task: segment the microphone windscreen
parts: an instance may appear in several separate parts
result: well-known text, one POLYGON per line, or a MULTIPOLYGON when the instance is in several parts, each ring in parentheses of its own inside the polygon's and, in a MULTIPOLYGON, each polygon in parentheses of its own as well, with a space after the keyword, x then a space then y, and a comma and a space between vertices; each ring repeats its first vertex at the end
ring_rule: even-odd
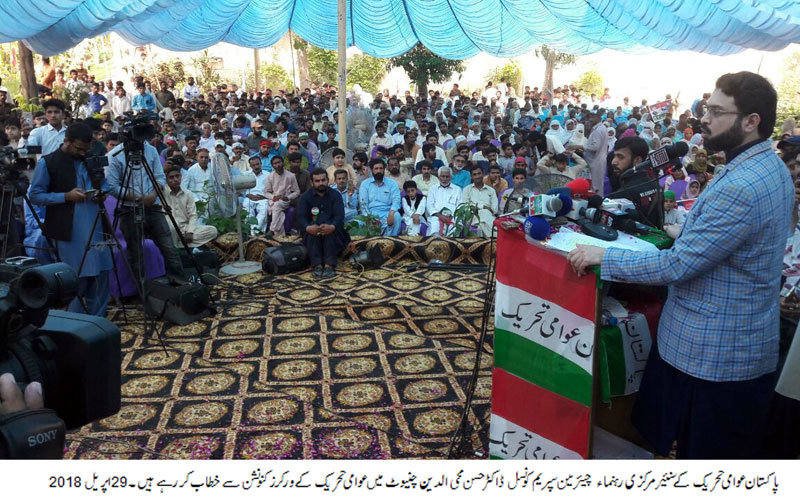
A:
POLYGON ((680 141, 667 148, 668 157, 672 160, 681 157, 685 156, 689 151, 689 147, 687 143, 683 141, 680 141))
POLYGON ((526 218, 524 225, 524 229, 527 235, 536 240, 543 241, 550 235, 550 224, 544 217, 530 216, 526 218))
POLYGON ((555 195, 566 194, 566 195, 571 197, 572 193, 571 189, 570 188, 566 186, 561 186, 563 187, 555 187, 550 189, 546 194, 551 195, 555 195))
POLYGON ((578 178, 566 184, 566 185, 571 191, 571 196, 579 196, 585 199, 588 197, 588 194, 591 188, 590 182, 586 179, 582 178, 578 178))
POLYGON ((559 217, 567 215, 572 209, 573 203, 572 199, 569 194, 559 193, 558 196, 562 203, 562 208, 556 212, 556 216, 559 217))
POLYGON ((603 197, 599 195, 594 195, 590 197, 589 197, 587 201, 588 201, 588 206, 591 208, 601 208, 603 203, 603 197))

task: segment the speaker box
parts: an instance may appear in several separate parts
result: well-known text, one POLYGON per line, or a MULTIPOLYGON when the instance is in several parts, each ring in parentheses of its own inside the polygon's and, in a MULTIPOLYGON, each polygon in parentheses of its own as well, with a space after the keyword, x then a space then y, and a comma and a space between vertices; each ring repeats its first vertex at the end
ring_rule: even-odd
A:
POLYGON ((208 316, 212 313, 210 306, 210 299, 208 287, 198 283, 178 281, 165 277, 145 281, 145 292, 146 298, 145 311, 150 317, 183 326, 199 320, 208 316))
POLYGON ((276 247, 270 247, 265 250, 262 265, 263 272, 273 275, 280 275, 292 273, 306 269, 309 265, 308 255, 305 246, 301 244, 290 243, 286 243, 276 247))

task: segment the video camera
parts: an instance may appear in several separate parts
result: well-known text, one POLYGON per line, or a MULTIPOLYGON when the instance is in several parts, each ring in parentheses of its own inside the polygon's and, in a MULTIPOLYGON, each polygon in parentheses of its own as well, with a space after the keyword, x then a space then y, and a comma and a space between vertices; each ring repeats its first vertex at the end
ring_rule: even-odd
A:
MULTIPOLYGON (((39 380, 43 389, 45 407, 54 410, 69 430, 117 413, 120 408, 121 369, 120 330, 104 318, 55 310, 68 305, 78 294, 78 278, 70 265, 59 263, 40 266, 35 258, 15 257, 0 261, 0 374, 10 372, 18 382, 28 383, 39 380)), ((37 426, 41 412, 34 412, 28 420, 25 415, 10 422, 0 419, 0 458, 60 458, 60 453, 53 457, 54 450, 43 447, 36 451, 42 427, 37 426)))
POLYGON ((151 122, 158 119, 158 115, 154 113, 145 111, 135 114, 132 111, 123 113, 125 117, 120 134, 123 137, 124 149, 128 158, 135 163, 141 162, 144 157, 144 143, 152 138, 155 133, 155 128, 151 122))
POLYGON ((15 149, 10 146, 5 146, 0 149, 0 184, 14 184, 22 178, 21 171, 30 167, 30 159, 23 156, 33 154, 41 154, 42 151, 41 146, 29 146, 26 148, 15 149))

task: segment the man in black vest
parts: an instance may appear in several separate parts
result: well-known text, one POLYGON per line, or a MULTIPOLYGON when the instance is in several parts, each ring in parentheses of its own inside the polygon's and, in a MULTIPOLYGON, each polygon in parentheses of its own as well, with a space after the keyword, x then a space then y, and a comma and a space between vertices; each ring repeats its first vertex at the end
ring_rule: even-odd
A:
POLYGON ((303 240, 308 252, 311 265, 314 269, 314 278, 327 278, 334 277, 338 254, 346 247, 350 240, 350 236, 344 228, 344 206, 342 198, 337 192, 328 186, 328 176, 326 171, 320 168, 316 168, 311 173, 312 188, 301 195, 298 202, 297 217, 303 240))
POLYGON ((30 198, 33 204, 47 206, 47 214, 44 224, 45 234, 55 241, 61 261, 70 265, 79 275, 79 296, 70 304, 69 311, 104 316, 109 299, 108 272, 112 267, 111 255, 107 247, 95 244, 102 241, 102 225, 98 222, 93 233, 89 233, 98 212, 98 203, 93 199, 94 191, 84 160, 92 142, 92 131, 85 123, 76 123, 67 128, 64 141, 60 148, 40 159, 35 168, 30 189, 30 198), (84 259, 84 249, 91 238, 92 242, 84 259), (85 302, 85 309, 80 301, 80 297, 85 302))

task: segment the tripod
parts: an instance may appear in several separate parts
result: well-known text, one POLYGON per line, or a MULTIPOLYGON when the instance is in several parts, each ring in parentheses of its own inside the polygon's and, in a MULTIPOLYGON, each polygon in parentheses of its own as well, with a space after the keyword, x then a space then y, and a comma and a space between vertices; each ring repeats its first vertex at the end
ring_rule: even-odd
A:
MULTIPOLYGON (((114 211, 114 218, 112 226, 113 235, 124 217, 132 217, 135 238, 128 238, 128 247, 130 252, 133 245, 138 245, 136 266, 128 265, 133 269, 132 276, 136 281, 138 292, 145 311, 143 322, 144 332, 149 335, 155 330, 163 347, 165 342, 156 328, 156 319, 149 325, 147 312, 148 304, 145 294, 146 288, 146 273, 144 265, 144 243, 148 212, 161 216, 166 215, 168 221, 175 230, 188 257, 204 285, 210 285, 204 279, 203 274, 194 257, 175 219, 152 169, 148 163, 145 154, 146 148, 145 144, 147 132, 142 133, 141 127, 133 126, 133 130, 127 133, 123 145, 112 157, 124 152, 124 161, 119 186, 119 194, 114 211), (146 192, 148 196, 153 196, 161 205, 160 211, 145 207, 144 199, 146 192), (146 181, 150 183, 151 190, 145 188, 146 181), (138 186, 133 184, 138 180, 138 186)), ((183 276, 173 276, 169 276, 171 281, 184 282, 183 276)), ((215 305, 212 297, 211 313, 216 313, 215 305)), ((176 251, 170 238, 170 251, 176 251)), ((130 236, 130 226, 125 226, 129 234, 125 236, 130 236)), ((176 252, 172 257, 179 259, 176 252)), ((169 254, 164 257, 170 259, 169 254)), ((117 168, 113 166, 108 169, 117 168)))
POLYGON ((23 178, 13 179, 6 177, 5 181, 0 182, 0 227, 4 227, 2 237, 2 248, 0 248, 0 259, 4 259, 20 251, 24 252, 24 248, 30 248, 38 250, 45 250, 53 252, 57 261, 61 261, 55 242, 49 238, 43 224, 27 194, 27 179, 23 178), (24 235, 20 236, 14 226, 16 205, 14 201, 17 197, 21 197, 26 205, 39 228, 46 240, 49 247, 26 247, 22 242, 24 235))

